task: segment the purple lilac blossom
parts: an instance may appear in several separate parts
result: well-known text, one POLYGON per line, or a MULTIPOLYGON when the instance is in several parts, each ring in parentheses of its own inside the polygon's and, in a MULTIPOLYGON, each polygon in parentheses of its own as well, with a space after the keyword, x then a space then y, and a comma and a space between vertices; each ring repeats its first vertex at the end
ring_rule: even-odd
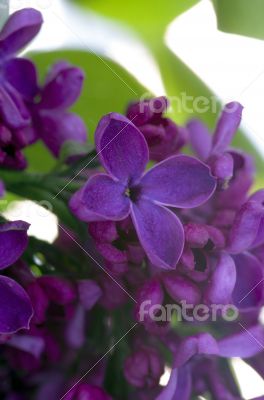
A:
POLYGON ((144 174, 143 173, 148 161, 148 149, 144 137, 130 121, 121 115, 112 113, 106 116, 101 120, 96 131, 96 147, 102 163, 107 173, 93 176, 82 189, 73 196, 70 203, 71 209, 76 216, 85 221, 119 221, 131 216, 141 244, 152 263, 164 269, 174 269, 183 251, 184 235, 182 224, 177 216, 165 207, 193 208, 207 201, 212 195, 215 189, 215 181, 206 165, 192 157, 180 155, 171 157, 158 164, 144 174))

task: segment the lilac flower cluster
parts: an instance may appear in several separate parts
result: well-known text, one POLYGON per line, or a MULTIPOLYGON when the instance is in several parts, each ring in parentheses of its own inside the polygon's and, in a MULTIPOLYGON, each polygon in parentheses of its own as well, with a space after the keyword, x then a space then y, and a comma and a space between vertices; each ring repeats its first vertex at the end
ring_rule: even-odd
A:
MULTIPOLYGON (((87 233, 83 236, 61 224, 60 236, 52 246, 27 236, 28 224, 22 221, 9 222, 3 219, 0 223, 0 282, 1 292, 0 313, 1 369, 0 396, 7 400, 49 399, 86 400, 187 400, 208 394, 215 400, 234 400, 243 399, 230 367, 230 357, 241 357, 264 378, 264 328, 259 319, 264 302, 264 190, 254 191, 255 173, 254 160, 249 154, 231 147, 232 140, 239 127, 242 115, 242 106, 235 102, 225 105, 213 135, 200 120, 190 120, 185 127, 179 127, 165 115, 168 99, 159 98, 130 104, 126 116, 114 113, 103 116, 95 132, 96 150, 100 164, 97 168, 82 170, 88 181, 72 194, 68 207, 87 233), (168 304, 181 306, 183 301, 192 306, 205 306, 211 311, 214 306, 231 306, 238 311, 238 318, 228 321, 218 313, 215 320, 162 320, 148 312, 152 308, 161 309, 168 304), (161 378, 166 367, 170 370, 168 385, 162 386, 161 378), (183 145, 189 145, 193 156, 183 154, 183 145), (160 106, 153 110, 153 103, 160 106)), ((15 56, 38 32, 42 23, 42 16, 31 8, 12 14, 0 34, 0 171, 27 168, 22 150, 40 138, 57 159, 65 142, 86 142, 86 128, 82 120, 67 109, 79 98, 84 76, 81 70, 63 61, 53 66, 42 88, 38 85, 36 68, 32 62, 15 56)), ((4 182, 0 187, 0 197, 4 194, 4 182)), ((56 177, 50 174, 50 182, 56 177)))

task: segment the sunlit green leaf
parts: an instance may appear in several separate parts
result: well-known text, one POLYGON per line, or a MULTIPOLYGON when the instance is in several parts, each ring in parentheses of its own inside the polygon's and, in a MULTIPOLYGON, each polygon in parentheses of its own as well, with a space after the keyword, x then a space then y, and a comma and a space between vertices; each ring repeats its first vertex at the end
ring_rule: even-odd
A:
POLYGON ((218 24, 218 28, 223 31, 237 34, 249 36, 261 39, 264 39, 264 26, 263 22, 264 10, 264 4, 263 0, 212 0, 214 5, 217 17, 218 24))

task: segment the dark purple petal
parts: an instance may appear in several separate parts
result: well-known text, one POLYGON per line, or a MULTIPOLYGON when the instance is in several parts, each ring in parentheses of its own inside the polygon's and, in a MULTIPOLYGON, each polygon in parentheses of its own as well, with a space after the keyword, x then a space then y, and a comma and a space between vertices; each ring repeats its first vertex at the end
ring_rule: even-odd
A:
MULTIPOLYGON (((87 140, 87 132, 86 127, 83 120, 77 115, 72 113, 62 112, 44 112, 39 115, 38 121, 39 125, 38 131, 41 138, 45 144, 55 157, 59 157, 61 149, 64 143, 68 141, 72 141, 76 142, 85 143, 87 140)), ((83 153, 85 155, 85 148, 83 153)))
POLYGON ((149 157, 147 144, 143 136, 130 120, 123 116, 115 113, 111 113, 102 118, 97 128, 95 136, 96 147, 102 163, 107 172, 115 178, 120 180, 125 184, 131 184, 139 179, 143 173, 149 157))
POLYGON ((257 236, 262 218, 263 218, 264 210, 263 205, 258 203, 257 201, 249 201, 244 204, 238 212, 236 216, 233 224, 230 231, 228 241, 228 252, 233 254, 237 254, 244 251, 249 249, 253 244, 257 236))
POLYGON ((162 287, 158 279, 153 278, 147 281, 139 290, 137 294, 137 302, 135 314, 136 314, 136 319, 141 322, 152 322, 151 318, 150 311, 153 306, 159 306, 163 304, 164 295, 162 287))
POLYGON ((264 296, 264 272, 262 264, 256 257, 248 253, 245 253, 234 256, 234 260, 236 265, 237 273, 237 279, 233 294, 233 300, 235 305, 240 309, 245 309, 245 310, 257 307, 263 306, 264 296))
POLYGON ((182 224, 176 215, 169 210, 163 207, 142 199, 132 205, 132 218, 141 244, 151 262, 158 267, 165 269, 174 269, 181 256, 184 245, 184 232, 182 224))
POLYGON ((209 156, 211 151, 212 145, 212 136, 209 131, 205 124, 201 121, 197 119, 195 119, 188 122, 187 127, 192 148, 196 154, 200 159, 206 161, 209 156))
POLYGON ((80 301, 83 306, 86 310, 91 310, 94 306, 98 301, 102 295, 102 291, 98 284, 95 281, 91 280, 83 280, 78 282, 78 289, 80 301))
POLYGON ((227 104, 223 110, 217 125, 216 130, 213 137, 213 142, 212 153, 214 154, 221 153, 227 150, 231 142, 234 135, 239 127, 241 121, 243 108, 241 104, 236 102, 232 102, 227 104))
POLYGON ((73 284, 67 280, 63 278, 52 276, 41 276, 38 280, 38 282, 42 288, 49 299, 51 301, 57 304, 62 305, 66 305, 71 303, 75 300, 76 296, 76 290, 73 284))
POLYGON ((177 302, 184 300, 189 304, 195 305, 200 303, 201 298, 201 294, 199 288, 192 281, 185 277, 179 275, 173 271, 163 276, 164 285, 170 296, 177 302))
POLYGON ((54 65, 47 78, 46 83, 42 92, 42 99, 39 105, 40 109, 65 109, 69 107, 77 100, 80 95, 83 83, 84 77, 84 73, 80 68, 74 67, 63 61, 54 65))
POLYGON ((207 201, 212 195, 216 186, 216 180, 212 176, 209 167, 193 157, 182 155, 177 156, 173 156, 161 162, 155 166, 145 174, 141 181, 141 195, 165 205, 174 207, 187 208, 191 208, 196 207, 207 201))
POLYGON ((92 177, 81 191, 81 198, 75 196, 71 201, 70 205, 72 210, 75 214, 78 214, 78 201, 82 210, 84 206, 87 210, 87 214, 83 213, 87 220, 94 221, 99 221, 103 219, 107 220, 121 220, 127 217, 130 212, 130 200, 125 194, 125 187, 121 184, 115 181, 109 176, 105 174, 97 174, 92 177), (76 209, 77 213, 75 213, 76 209))
POLYGON ((38 283, 37 281, 33 281, 33 282, 29 284, 26 288, 26 290, 30 298, 33 305, 34 311, 33 322, 40 324, 44 323, 46 319, 46 314, 49 304, 49 300, 47 296, 44 291, 38 283))
POLYGON ((11 265, 17 261, 21 256, 25 250, 28 244, 28 240, 27 231, 30 225, 23 221, 16 221, 12 222, 8 222, 0 225, 0 269, 3 269, 11 265))
POLYGON ((237 357, 246 358, 254 356, 259 353, 263 351, 264 345, 264 328, 259 325, 252 327, 244 327, 244 330, 241 325, 241 331, 223 339, 218 342, 219 350, 219 354, 223 357, 237 357))
POLYGON ((214 271, 209 281, 207 288, 205 292, 205 299, 208 304, 222 304, 224 305, 230 303, 232 293, 234 289, 236 282, 237 270, 234 262, 232 258, 226 253, 222 253, 220 255, 214 271))
POLYGON ((13 280, 9 278, 4 276, 0 276, 0 291, 1 295, 0 314, 0 333, 2 334, 13 333, 21 329, 29 329, 29 324, 33 314, 32 306, 29 298, 27 294, 23 288, 13 280))
POLYGON ((0 44, 1 52, 0 57, 7 57, 15 54, 31 41, 38 33, 40 29, 43 22, 42 16, 40 12, 34 9, 30 8, 26 8, 13 13, 10 17, 3 28, 0 34, 0 44))
POLYGON ((37 93, 38 89, 37 78, 37 73, 35 65, 29 60, 21 58, 16 58, 7 61, 4 65, 3 69, 4 77, 9 83, 11 85, 28 101, 32 101, 37 93))

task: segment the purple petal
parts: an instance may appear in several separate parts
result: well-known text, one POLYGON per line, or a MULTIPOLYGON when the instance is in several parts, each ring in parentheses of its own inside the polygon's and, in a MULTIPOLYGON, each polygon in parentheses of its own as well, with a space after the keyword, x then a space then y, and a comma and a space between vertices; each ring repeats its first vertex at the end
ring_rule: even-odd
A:
POLYGON ((137 294, 136 316, 136 319, 141 322, 152 322, 150 313, 151 307, 156 306, 162 305, 164 297, 163 290, 160 283, 158 279, 153 278, 153 279, 147 281, 139 290, 137 294))
POLYGON ((212 195, 216 186, 216 181, 210 173, 210 168, 195 158, 183 155, 173 156, 156 165, 144 175, 140 184, 142 188, 141 195, 168 206, 184 208, 191 208, 196 207, 207 201, 212 195))
POLYGON ((40 357, 43 352, 45 347, 45 343, 42 337, 38 337, 34 336, 18 334, 19 335, 13 335, 8 342, 8 345, 20 350, 24 351, 32 355, 36 358, 40 358, 40 357))
POLYGON ((84 77, 84 73, 80 68, 74 67, 63 61, 54 65, 47 78, 46 84, 42 92, 42 99, 39 105, 42 109, 65 109, 69 107, 77 100, 80 95, 83 83, 84 77))
POLYGON ((27 231, 30 225, 23 221, 16 221, 0 224, 0 269, 3 269, 15 263, 21 256, 25 250, 28 244, 28 240, 27 231))
POLYGON ((209 131, 205 124, 201 121, 197 119, 195 119, 188 122, 187 127, 192 148, 196 154, 200 159, 206 161, 209 156, 211 151, 212 145, 212 136, 209 131))
POLYGON ((0 85, 0 114, 4 122, 8 124, 11 128, 20 128, 26 126, 30 121, 30 115, 19 93, 7 82, 5 82, 4 85, 0 85))
POLYGON ((85 186, 82 198, 82 202, 91 214, 92 218, 91 220, 96 221, 106 219, 115 221, 124 219, 130 214, 130 200, 125 194, 125 187, 120 183, 116 182, 109 176, 105 174, 97 174, 92 177, 85 186))
POLYGON ((100 156, 101 162, 110 175, 126 184, 134 182, 142 175, 146 166, 149 157, 147 144, 143 136, 130 120, 123 116, 115 113, 111 113, 102 118, 96 130, 95 138, 97 151, 100 156))
POLYGON ((237 357, 246 358, 251 357, 263 351, 264 347, 264 328, 258 325, 250 328, 244 327, 241 331, 223 339, 218 342, 219 352, 222 357, 237 357))
POLYGON ((132 205, 132 218, 141 244, 151 262, 158 267, 165 269, 174 269, 180 258, 183 250, 184 242, 184 231, 181 222, 175 214, 163 207, 142 199, 132 205))
POLYGON ((38 280, 38 282, 42 288, 49 299, 53 302, 60 305, 66 305, 71 303, 75 300, 76 296, 76 292, 75 288, 72 283, 63 278, 52 276, 41 276, 38 280))
POLYGON ((233 294, 233 300, 236 306, 240 309, 250 309, 255 307, 259 307, 263 304, 264 296, 264 274, 262 264, 256 257, 248 253, 238 255, 234 256, 234 260, 236 265, 237 273, 237 279, 233 294))
POLYGON ((179 302, 185 300, 189 304, 193 305, 198 304, 201 299, 201 295, 200 291, 196 285, 191 281, 187 278, 179 275, 173 271, 163 276, 164 285, 169 294, 175 301, 179 302))
POLYGON ((180 368, 178 374, 178 379, 177 388, 174 396, 172 400, 189 400, 191 396, 192 386, 192 378, 190 369, 188 365, 185 366, 180 368))
POLYGON ((47 296, 44 291, 38 283, 37 281, 33 281, 33 282, 29 284, 26 288, 26 290, 30 298, 33 305, 34 311, 33 322, 40 324, 44 323, 46 319, 46 314, 49 304, 49 300, 47 296))
POLYGON ((41 27, 43 21, 41 13, 34 9, 30 8, 25 8, 14 13, 10 17, 6 23, 0 34, 0 44, 2 55, 2 57, 5 57, 13 55, 23 48, 26 45, 37 35, 41 27))
POLYGON ((237 102, 232 102, 227 104, 223 110, 217 125, 216 130, 213 137, 213 144, 212 153, 215 154, 224 152, 229 146, 232 140, 234 135, 238 129, 241 121, 243 108, 241 104, 237 102))
POLYGON ((9 83, 11 85, 27 100, 32 101, 38 90, 37 77, 37 73, 35 65, 29 60, 20 58, 16 58, 8 61, 4 64, 4 77, 9 83))
POLYGON ((71 113, 64 112, 60 113, 50 112, 44 112, 39 115, 39 123, 41 128, 39 128, 39 133, 41 138, 45 144, 55 157, 59 157, 61 149, 64 143, 68 141, 73 141, 83 143, 87 142, 87 131, 84 122, 78 115, 71 113))
POLYGON ((173 400, 176 392, 177 387, 178 375, 178 370, 177 368, 173 368, 171 372, 170 378, 168 383, 158 396, 154 399, 157 400, 173 400))
POLYGON ((27 294, 23 288, 13 280, 9 278, 4 276, 0 276, 0 290, 1 294, 0 317, 0 334, 14 333, 21 329, 29 329, 29 324, 33 314, 32 306, 29 298, 27 294))
POLYGON ((101 289, 95 281, 91 280, 83 280, 78 282, 78 288, 80 300, 81 303, 86 310, 91 310, 94 306, 98 301, 102 295, 102 291, 101 289))
POLYGON ((5 186, 3 182, 3 181, 0 180, 0 198, 4 197, 5 193, 5 186))
POLYGON ((205 294, 205 299, 208 304, 222 304, 224 305, 229 303, 236 283, 236 278, 237 272, 235 264, 233 260, 229 255, 225 253, 221 253, 214 271, 210 280, 207 288, 205 294))
POLYGON ((233 254, 237 254, 246 250, 250 248, 254 242, 257 236, 262 218, 264 213, 263 205, 255 201, 249 201, 244 204, 238 212, 236 216, 233 224, 229 233, 228 246, 227 248, 229 252, 233 254))
POLYGON ((80 304, 79 303, 76 307, 74 314, 68 323, 66 327, 65 335, 66 341, 69 346, 74 349, 79 349, 84 345, 85 339, 85 311, 84 307, 80 304))
MULTIPOLYGON (((83 200, 83 196, 85 191, 86 186, 84 186, 74 194, 70 200, 70 201, 69 205, 72 213, 80 220, 86 222, 94 221, 95 219, 95 215, 92 211, 88 210, 83 200)), ((103 221, 106 219, 102 217, 97 216, 99 217, 96 216, 96 222, 99 221, 103 221)))

